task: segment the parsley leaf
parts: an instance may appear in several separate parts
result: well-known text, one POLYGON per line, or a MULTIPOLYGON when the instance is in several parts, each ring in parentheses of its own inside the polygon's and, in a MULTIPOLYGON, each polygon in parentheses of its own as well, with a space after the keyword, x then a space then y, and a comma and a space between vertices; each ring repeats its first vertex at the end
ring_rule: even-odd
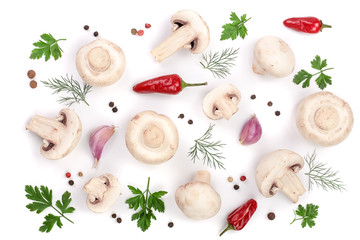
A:
POLYGON ((63 50, 60 47, 57 42, 60 41, 65 40, 67 39, 60 39, 56 40, 50 33, 47 34, 43 34, 40 36, 42 40, 40 40, 37 42, 33 43, 33 45, 38 48, 36 48, 32 50, 30 57, 30 59, 39 59, 43 57, 44 56, 45 58, 45 62, 49 60, 52 55, 55 60, 61 58, 63 50))
POLYGON ((319 206, 317 205, 311 204, 307 204, 305 209, 300 203, 298 206, 298 208, 295 212, 294 210, 295 216, 294 220, 289 224, 291 224, 297 220, 302 220, 302 221, 301 225, 303 229, 307 225, 311 228, 316 225, 314 220, 318 215, 318 210, 319 206), (298 215, 301 218, 297 218, 298 215))
POLYGON ((239 18, 234 11, 230 15, 230 19, 232 22, 233 23, 228 23, 222 26, 223 30, 222 33, 220 41, 221 40, 225 40, 230 38, 233 40, 235 40, 239 35, 243 40, 247 34, 247 27, 246 29, 245 24, 248 20, 252 19, 250 18, 246 19, 246 14, 244 14, 239 18))
POLYGON ((35 201, 25 206, 31 211, 36 211, 37 214, 41 213, 45 209, 50 207, 60 214, 60 216, 56 216, 52 214, 45 215, 45 220, 42 225, 39 229, 39 231, 44 232, 50 232, 55 224, 56 224, 60 229, 63 225, 61 221, 61 217, 62 217, 73 223, 71 220, 64 216, 65 213, 74 213, 75 208, 69 206, 71 199, 71 194, 67 191, 63 194, 61 200, 56 201, 56 209, 52 202, 53 197, 52 194, 52 190, 45 186, 40 186, 40 188, 36 186, 34 187, 30 185, 26 185, 25 190, 27 199, 35 201))
POLYGON ((313 76, 320 74, 315 80, 315 81, 320 89, 322 90, 328 86, 326 85, 332 85, 332 83, 331 76, 329 76, 323 73, 325 71, 333 69, 334 68, 328 68, 324 69, 327 65, 327 59, 321 60, 320 56, 316 55, 314 59, 311 62, 312 69, 319 70, 319 72, 312 74, 308 72, 303 69, 298 72, 298 73, 294 75, 293 82, 298 85, 302 82, 302 88, 305 88, 310 86, 310 81, 313 76))
POLYGON ((137 226, 144 232, 150 227, 151 223, 151 219, 156 220, 156 217, 153 212, 152 207, 156 211, 161 212, 165 212, 165 207, 164 203, 160 198, 168 193, 165 191, 160 191, 152 193, 149 190, 150 178, 149 176, 147 185, 147 189, 143 192, 138 188, 129 185, 128 187, 135 196, 130 198, 126 200, 126 203, 129 204, 129 208, 136 210, 141 206, 141 210, 133 214, 131 218, 132 221, 137 220, 137 226))

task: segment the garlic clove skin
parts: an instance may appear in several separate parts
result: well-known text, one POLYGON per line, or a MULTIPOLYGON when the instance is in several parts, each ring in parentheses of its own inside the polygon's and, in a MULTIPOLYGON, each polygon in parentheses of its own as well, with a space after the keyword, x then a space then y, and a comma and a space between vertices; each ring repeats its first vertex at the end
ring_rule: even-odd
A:
POLYGON ((258 142, 261 137, 262 133, 262 129, 260 124, 255 114, 254 115, 250 120, 246 122, 241 131, 240 137, 239 140, 242 145, 250 145, 255 143, 258 142))
POLYGON ((115 126, 112 126, 104 125, 95 129, 91 134, 89 140, 89 144, 91 151, 92 154, 94 158, 94 166, 92 167, 96 168, 98 164, 98 162, 101 157, 103 149, 106 143, 114 133, 115 131, 115 126))

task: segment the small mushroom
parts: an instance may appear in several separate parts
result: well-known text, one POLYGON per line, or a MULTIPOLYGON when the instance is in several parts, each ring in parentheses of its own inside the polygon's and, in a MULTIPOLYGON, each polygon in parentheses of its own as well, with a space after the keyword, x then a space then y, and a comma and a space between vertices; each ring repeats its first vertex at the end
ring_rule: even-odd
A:
POLYGON ((349 105, 342 99, 329 92, 318 92, 307 97, 301 102, 298 108, 296 116, 296 123, 298 130, 304 138, 322 146, 331 146, 341 143, 350 133, 354 122, 352 110, 349 105))
POLYGON ((167 116, 159 114, 153 111, 144 111, 137 114, 130 122, 127 128, 126 137, 126 145, 129 151, 133 156, 136 159, 143 162, 151 164, 160 164, 172 158, 178 147, 178 132, 176 126, 167 116))
POLYGON ((195 220, 202 220, 210 218, 217 214, 221 206, 221 198, 219 194, 210 186, 210 172, 202 170, 197 172, 194 178, 193 182, 188 183, 179 187, 175 194, 175 200, 178 206, 183 213, 188 217, 195 220))
POLYGON ((259 163, 256 170, 256 182, 259 190, 263 196, 267 197, 271 197, 275 195, 280 188, 295 204, 298 200, 298 197, 305 193, 306 191, 301 182, 296 174, 298 172, 302 169, 304 165, 304 161, 302 157, 296 153, 286 149, 281 149, 270 153, 265 156, 259 163))
POLYGON ((241 99, 241 93, 236 87, 231 84, 224 84, 217 87, 207 94, 204 99, 202 105, 203 111, 207 117, 211 119, 216 120, 220 119, 224 117, 228 120, 239 110, 237 106, 241 99))
POLYGON ((110 85, 114 83, 120 79, 123 74, 125 67, 125 56, 121 48, 115 44, 105 39, 99 39, 95 40, 84 46, 79 49, 76 56, 76 66, 79 74, 84 81, 90 85, 98 87, 102 87, 110 85))
POLYGON ((108 210, 113 206, 121 193, 120 184, 117 178, 110 174, 104 174, 100 176, 92 178, 84 185, 83 189, 88 195, 86 201, 87 207, 92 211, 98 213, 106 212, 108 210))
POLYGON ((34 116, 31 120, 26 126, 26 129, 31 131, 43 138, 43 143, 40 149, 41 155, 48 159, 53 160, 61 159, 70 153, 75 147, 78 143, 81 135, 82 129, 81 121, 75 112, 69 109, 65 108, 60 111, 56 119, 52 119, 37 115, 34 116))
POLYGON ((293 72, 295 65, 295 57, 292 51, 288 45, 281 39, 277 37, 273 36, 267 36, 260 39, 256 44, 254 50, 254 55, 253 72, 258 74, 263 75, 267 73, 275 77, 281 78, 285 77, 289 75, 293 72))
POLYGON ((151 53, 155 58, 157 62, 161 62, 165 59, 173 54, 181 48, 185 48, 190 50, 190 52, 195 54, 200 53, 206 49, 209 43, 210 36, 209 29, 206 23, 202 18, 202 17, 195 12, 190 10, 183 10, 174 14, 171 19, 173 34, 164 41, 161 44, 151 51, 151 53))

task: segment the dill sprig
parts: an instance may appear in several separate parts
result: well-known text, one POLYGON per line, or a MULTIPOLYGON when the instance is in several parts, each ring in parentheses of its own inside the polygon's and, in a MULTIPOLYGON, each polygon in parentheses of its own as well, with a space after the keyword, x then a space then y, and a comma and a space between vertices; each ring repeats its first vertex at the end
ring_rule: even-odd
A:
POLYGON ((221 55, 219 51, 212 53, 210 50, 210 53, 206 55, 202 54, 202 59, 205 61, 199 63, 206 69, 210 70, 212 73, 214 77, 223 78, 223 79, 228 75, 230 75, 230 68, 234 66, 234 61, 236 60, 239 49, 239 48, 235 49, 231 48, 227 48, 224 50, 222 50, 221 55))
POLYGON ((69 108, 72 104, 76 103, 80 103, 80 101, 82 101, 88 105, 89 107, 89 105, 85 99, 87 93, 91 91, 92 86, 88 85, 87 83, 83 83, 83 84, 82 88, 78 81, 74 80, 72 76, 69 78, 67 74, 66 77, 61 76, 61 79, 56 78, 50 79, 47 80, 49 81, 41 81, 45 86, 50 88, 54 90, 55 91, 51 94, 56 94, 61 92, 65 92, 69 94, 68 96, 60 96, 58 102, 66 104, 69 108))
POLYGON ((194 146, 191 147, 188 156, 190 156, 192 161, 195 163, 196 158, 197 159, 201 159, 199 155, 202 155, 202 160, 204 165, 206 163, 208 166, 216 168, 225 169, 223 164, 220 160, 225 158, 219 148, 221 148, 227 144, 222 143, 219 141, 214 142, 210 140, 212 136, 211 130, 212 131, 215 125, 211 124, 210 125, 206 132, 205 132, 203 136, 198 139, 194 140, 195 142, 194 146))
POLYGON ((339 191, 346 190, 344 184, 337 175, 338 171, 333 171, 330 167, 326 167, 326 163, 321 163, 323 162, 316 161, 316 150, 314 150, 314 151, 311 155, 307 154, 304 158, 309 167, 309 172, 304 174, 309 177, 309 186, 308 184, 309 191, 311 190, 313 185, 316 184, 317 187, 322 187, 324 191, 333 190, 337 190, 339 191))

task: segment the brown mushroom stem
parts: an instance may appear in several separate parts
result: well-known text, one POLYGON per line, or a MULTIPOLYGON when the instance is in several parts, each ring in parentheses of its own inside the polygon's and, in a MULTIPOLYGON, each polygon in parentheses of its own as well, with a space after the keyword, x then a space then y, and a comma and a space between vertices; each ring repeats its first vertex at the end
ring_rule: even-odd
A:
POLYGON ((198 171, 194 177, 193 183, 194 182, 201 182, 205 183, 210 184, 210 173, 207 171, 201 170, 203 171, 198 171))
POLYGON ((273 195, 280 189, 291 199, 293 203, 297 203, 299 196, 300 196, 306 192, 304 191, 306 191, 298 177, 293 171, 288 171, 280 178, 278 178, 275 182, 274 187, 270 190, 272 195, 273 195))
POLYGON ((185 46, 189 46, 190 43, 196 38, 196 34, 193 30, 191 26, 183 26, 175 30, 165 41, 164 41, 154 49, 150 52, 155 58, 157 62, 161 62, 168 57, 175 53, 176 51, 185 46))
POLYGON ((31 121, 27 124, 26 129, 31 131, 35 133, 39 136, 49 141, 50 142, 54 142, 58 141, 60 136, 60 132, 64 131, 65 127, 61 120, 56 120, 48 118, 38 115, 37 115, 33 117, 31 121))

